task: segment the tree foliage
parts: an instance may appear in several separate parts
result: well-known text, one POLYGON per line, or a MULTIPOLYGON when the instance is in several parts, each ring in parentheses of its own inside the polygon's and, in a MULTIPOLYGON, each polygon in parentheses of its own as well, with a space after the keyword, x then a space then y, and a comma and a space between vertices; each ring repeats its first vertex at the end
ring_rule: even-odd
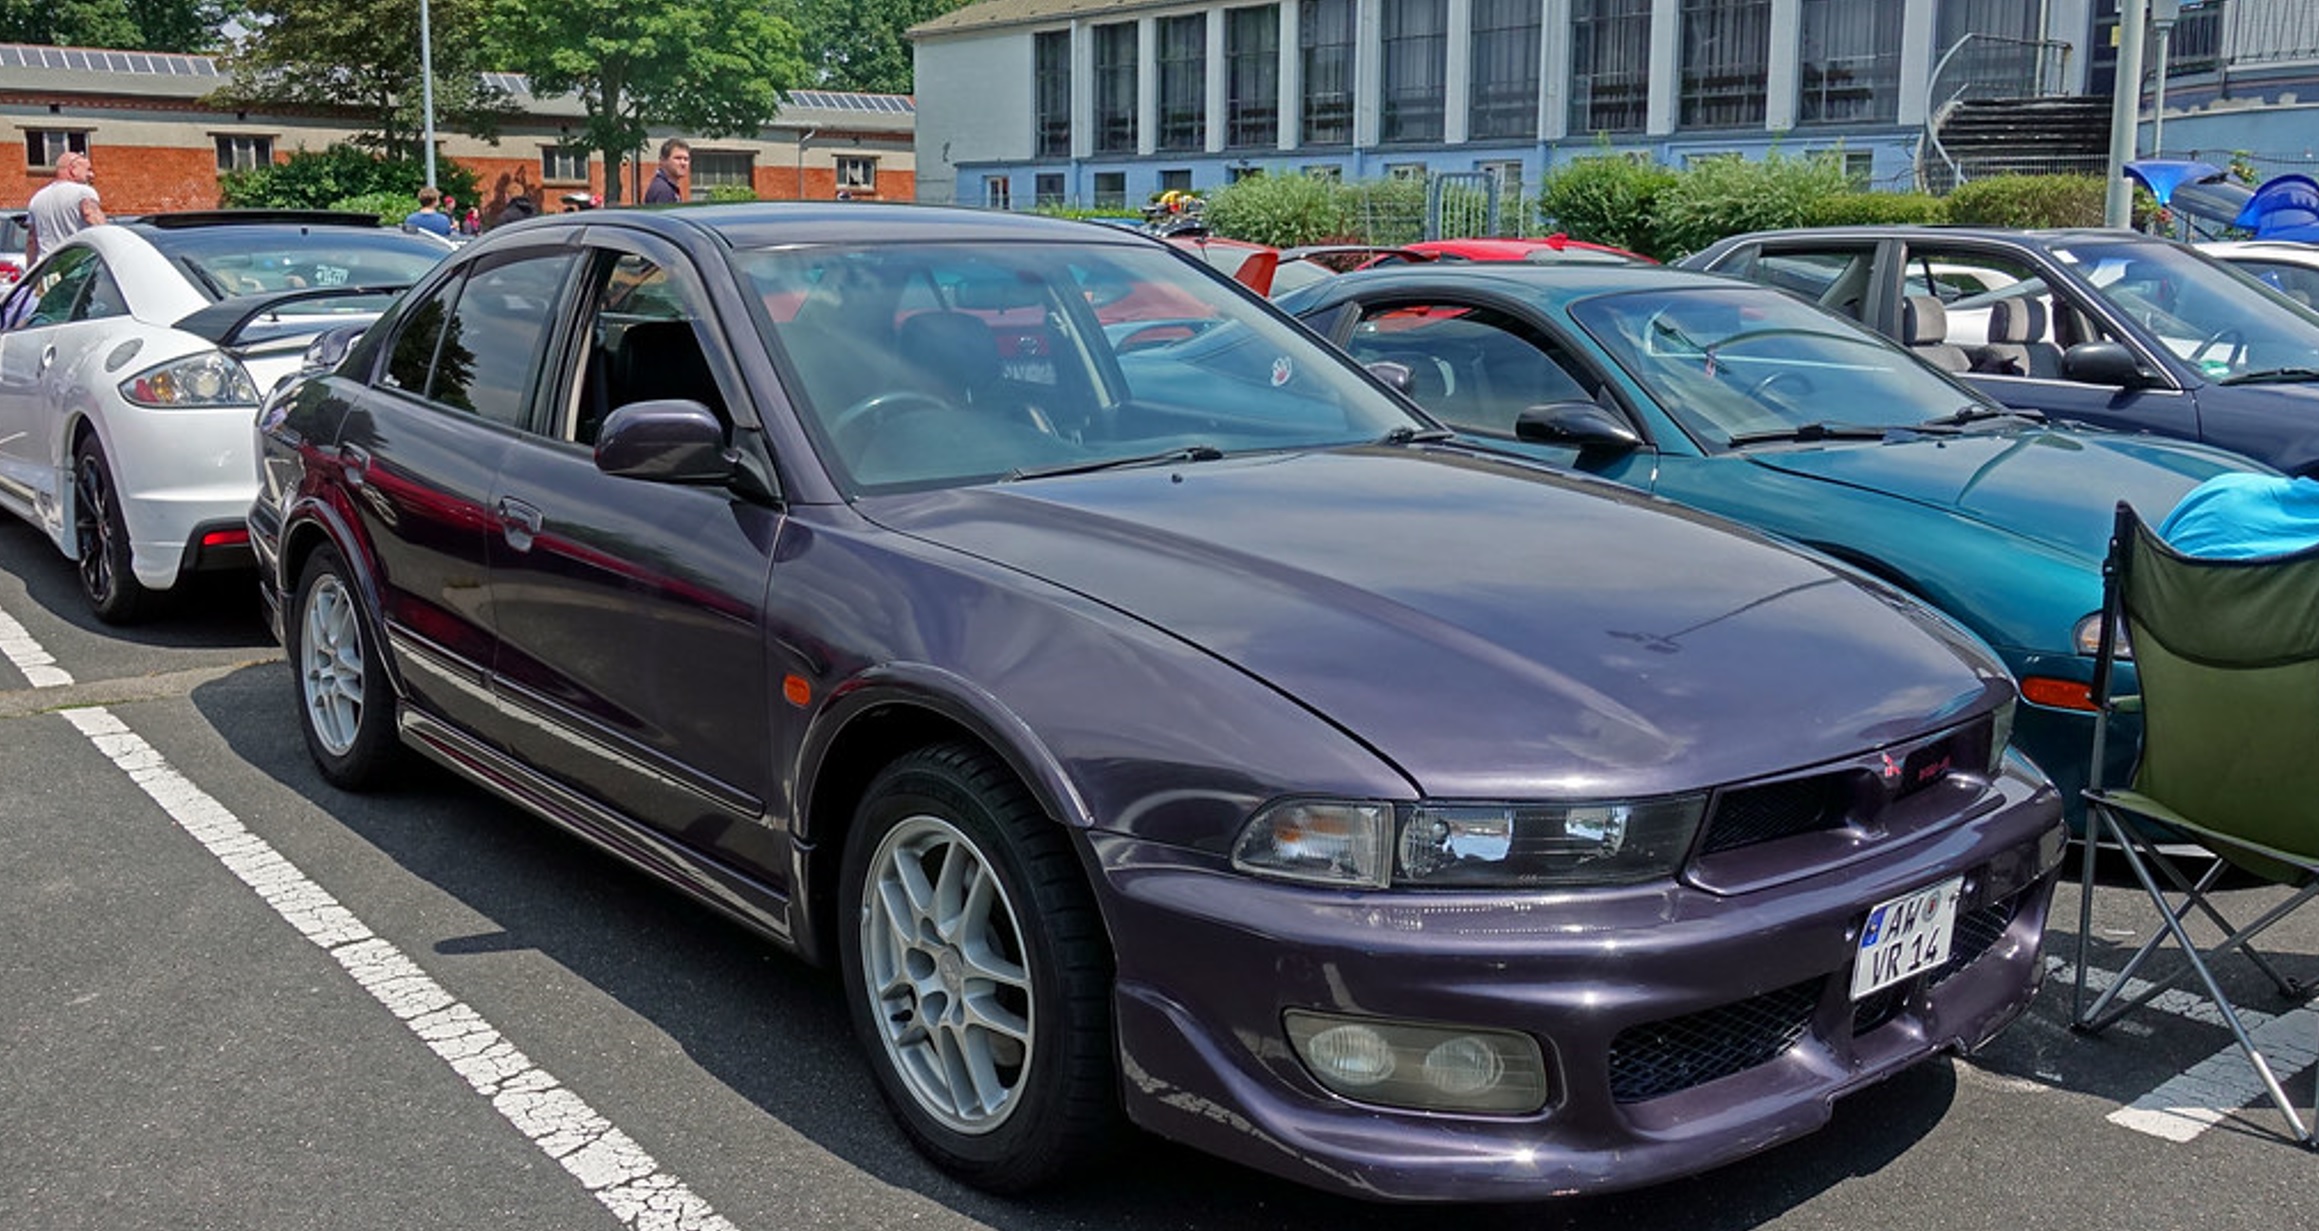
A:
POLYGON ((1656 247, 1655 220, 1659 198, 1675 181, 1676 173, 1655 163, 1639 161, 1608 152, 1580 158, 1553 168, 1544 178, 1537 204, 1544 223, 1579 239, 1646 253, 1656 247))
POLYGON ((726 4, 713 0, 494 0, 485 26, 487 39, 501 68, 527 74, 535 95, 578 94, 586 110, 585 143, 604 157, 607 204, 620 200, 623 164, 646 143, 650 127, 663 126, 708 136, 751 135, 776 115, 783 90, 812 79, 796 26, 763 4, 726 4))
MULTIPOLYGON (((418 157, 425 125, 419 0, 249 0, 243 22, 251 31, 222 58, 234 80, 211 96, 213 102, 236 107, 341 108, 357 112, 364 127, 355 143, 397 157, 418 157)), ((428 0, 436 127, 489 138, 507 113, 505 94, 486 85, 477 34, 488 0, 428 0)))
POLYGON ((1850 192, 1851 185, 1839 160, 1817 155, 1794 157, 1774 151, 1757 161, 1734 156, 1697 161, 1669 183, 1656 200, 1653 254, 1668 261, 1701 249, 1729 234, 1808 225, 1819 201, 1850 192))
MULTIPOLYGON (((321 151, 300 150, 281 163, 221 176, 221 202, 231 207, 334 208, 347 198, 392 195, 404 203, 396 219, 417 207, 416 192, 425 181, 425 166, 415 159, 382 158, 374 152, 347 144, 335 144, 321 151)), ((444 159, 437 164, 437 187, 467 204, 481 201, 474 171, 444 159)))
POLYGON ((910 27, 965 6, 974 0, 796 0, 796 19, 810 53, 814 73, 801 83, 834 90, 906 94, 914 91, 913 48, 905 33, 910 27))
POLYGON ((219 0, 0 0, 0 42, 190 53, 208 52, 221 44, 219 30, 227 13, 219 0))

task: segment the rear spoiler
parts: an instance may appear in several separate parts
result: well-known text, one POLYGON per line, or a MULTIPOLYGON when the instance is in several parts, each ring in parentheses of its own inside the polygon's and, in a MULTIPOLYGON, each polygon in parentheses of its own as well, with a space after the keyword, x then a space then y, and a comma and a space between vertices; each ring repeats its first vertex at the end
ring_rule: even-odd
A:
POLYGON ((243 330, 260 318, 275 314, 285 307, 304 302, 395 295, 408 288, 408 283, 310 288, 229 298, 197 310, 174 323, 174 327, 202 338, 220 347, 229 346, 240 340, 243 330))
POLYGON ((157 213, 112 219, 163 229, 183 229, 251 223, 350 226, 378 229, 382 225, 378 215, 366 212, 319 209, 292 209, 253 208, 157 213))

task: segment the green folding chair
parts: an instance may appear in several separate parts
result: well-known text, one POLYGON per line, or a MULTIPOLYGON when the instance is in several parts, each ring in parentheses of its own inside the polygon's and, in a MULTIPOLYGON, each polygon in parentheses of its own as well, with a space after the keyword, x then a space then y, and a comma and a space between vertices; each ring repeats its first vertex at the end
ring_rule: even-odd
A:
POLYGON ((2231 560, 2190 557, 2174 551, 2121 502, 2105 574, 2105 616, 2093 686, 2097 705, 2084 862, 2072 1026, 2096 1034, 2194 972, 2301 1143, 2319 1144, 2217 980, 2212 963, 2230 953, 2242 954, 2290 1000, 2302 1000, 2310 990, 2283 976, 2251 942, 2319 893, 2319 547, 2285 555, 2231 560), (2158 924, 2099 998, 2086 1005, 2095 850, 2098 844, 2114 844, 2158 911, 2158 924), (2232 868, 2296 892, 2242 927, 2232 923, 2209 895, 2232 868), (2103 785, 2100 770, 2110 715, 2139 709, 2143 744, 2131 789, 2103 785), (2139 696, 2112 696, 2113 665, 2128 646, 2141 685, 2139 696), (2212 855, 2194 877, 2162 848, 2191 843, 2212 855), (2182 961, 2160 979, 2142 973, 2169 942, 2182 961), (2188 925, 2202 916, 2224 935, 2201 948, 2188 925), (2137 977, 2146 982, 2129 997, 2122 994, 2137 977))

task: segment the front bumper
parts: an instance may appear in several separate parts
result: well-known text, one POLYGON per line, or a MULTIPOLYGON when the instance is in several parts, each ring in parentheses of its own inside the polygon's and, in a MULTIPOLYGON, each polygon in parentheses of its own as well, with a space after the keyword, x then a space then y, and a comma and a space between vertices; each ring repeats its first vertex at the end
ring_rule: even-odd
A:
POLYGON ((1678 884, 1561 894, 1336 892, 1268 883, 1220 871, 1197 855, 1109 834, 1092 838, 1118 958, 1117 1023, 1128 1114, 1156 1133, 1318 1188, 1395 1201, 1512 1201, 1636 1187, 1708 1169, 1807 1133, 1828 1121, 1835 1099, 1942 1051, 1976 1049, 2026 1008, 2042 976, 2037 955, 2063 847, 2056 792, 2026 771, 2013 770, 1992 787, 1995 807, 1860 862, 1726 897, 1678 884), (1421 1112, 1361 1104, 1322 1089, 1291 1050, 1281 1019, 1289 1008, 1530 1033, 1545 1052, 1550 1095, 1543 1110, 1515 1117, 1421 1112), (1962 873, 1967 881, 1949 963, 1856 1003, 1847 998, 1855 940, 1870 906, 1962 873))

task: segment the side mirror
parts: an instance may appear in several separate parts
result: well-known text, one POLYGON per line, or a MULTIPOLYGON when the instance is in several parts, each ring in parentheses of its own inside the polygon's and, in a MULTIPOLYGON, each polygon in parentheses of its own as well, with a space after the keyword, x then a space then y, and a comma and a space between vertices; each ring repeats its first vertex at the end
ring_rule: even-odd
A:
POLYGON ((2063 352, 2060 363, 2061 374, 2066 380, 2131 389, 2144 387, 2152 383, 2152 378, 2123 344, 2111 341, 2094 341, 2072 345, 2063 352))
POLYGON ((716 485, 733 481, 738 461, 727 445, 725 425, 702 403, 682 399, 639 401, 616 408, 604 419, 595 444, 594 459, 599 470, 610 475, 671 484, 716 485))
POLYGON ((1377 360, 1364 365, 1365 370, 1396 391, 1406 396, 1411 395, 1414 388, 1414 372, 1407 364, 1388 360, 1377 360))
POLYGON ((309 375, 332 370, 338 367, 354 344, 369 328, 368 323, 359 325, 343 325, 329 330, 315 337, 304 350, 298 371, 298 375, 309 375))
POLYGON ((1521 411, 1515 421, 1515 437, 1524 442, 1576 448, 1582 456, 1616 456, 1636 449, 1643 443, 1639 434, 1619 416, 1590 400, 1565 400, 1532 406, 1521 411))

